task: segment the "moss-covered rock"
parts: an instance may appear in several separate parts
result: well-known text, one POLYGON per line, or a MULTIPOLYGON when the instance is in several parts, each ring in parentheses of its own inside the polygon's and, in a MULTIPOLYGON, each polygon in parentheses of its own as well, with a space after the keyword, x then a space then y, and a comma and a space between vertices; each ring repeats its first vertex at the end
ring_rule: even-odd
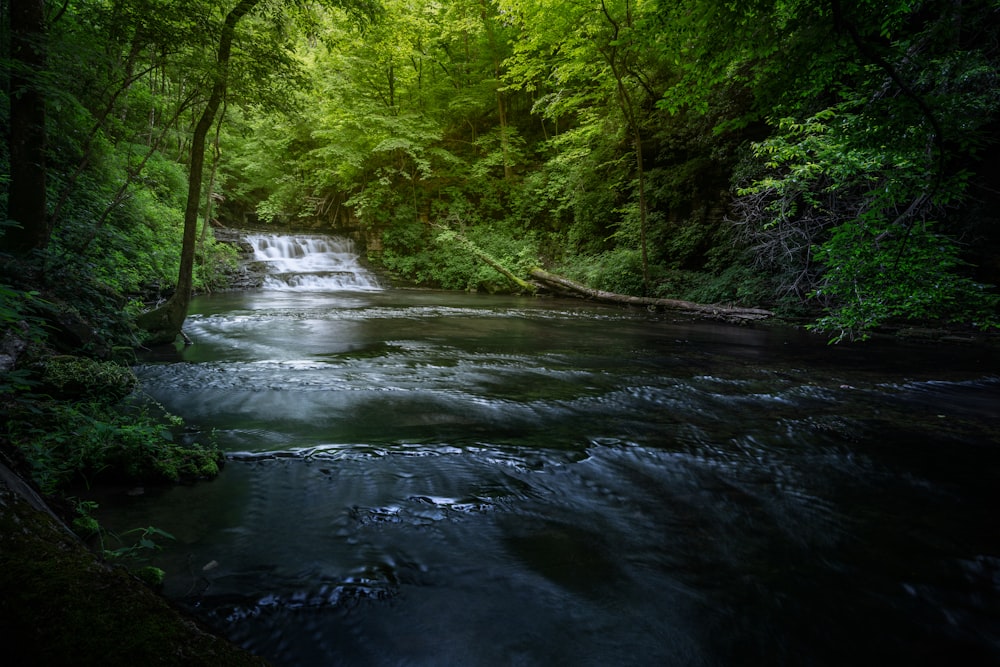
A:
POLYGON ((265 665, 265 661, 242 650, 212 634, 185 617, 141 581, 119 567, 112 567, 95 558, 52 514, 27 497, 23 490, 14 490, 18 482, 4 465, 0 478, 0 637, 4 637, 4 653, 19 657, 20 664, 129 666, 136 665, 232 666, 265 665))
POLYGON ((144 404, 124 405, 95 398, 80 400, 36 400, 15 402, 7 406, 8 438, 30 460, 31 477, 48 495, 58 494, 75 482, 95 483, 104 482, 142 484, 190 482, 217 477, 225 461, 224 455, 213 442, 210 433, 197 442, 194 432, 178 433, 182 422, 177 418, 160 411, 157 406, 144 404))

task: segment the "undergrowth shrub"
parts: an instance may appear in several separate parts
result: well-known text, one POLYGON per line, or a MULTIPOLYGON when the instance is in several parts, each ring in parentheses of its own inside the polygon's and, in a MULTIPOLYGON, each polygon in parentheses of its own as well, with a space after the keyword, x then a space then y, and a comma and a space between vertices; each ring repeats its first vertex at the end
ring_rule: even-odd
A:
POLYGON ((138 381, 131 369, 113 362, 104 362, 84 357, 65 355, 57 355, 49 358, 42 363, 41 381, 43 390, 56 395, 69 396, 83 395, 113 402, 124 398, 136 388, 138 381))
POLYGON ((638 250, 620 248, 592 256, 578 255, 568 260, 561 269, 567 276, 596 289, 631 295, 643 295, 643 285, 641 255, 638 250))
POLYGON ((45 494, 55 494, 77 483, 90 484, 97 481, 136 483, 176 482, 216 476, 225 458, 214 443, 180 442, 174 433, 181 422, 176 418, 155 415, 145 408, 126 412, 100 400, 94 399, 78 402, 59 401, 35 402, 23 410, 13 412, 8 427, 9 439, 25 453, 31 465, 33 479, 45 494))

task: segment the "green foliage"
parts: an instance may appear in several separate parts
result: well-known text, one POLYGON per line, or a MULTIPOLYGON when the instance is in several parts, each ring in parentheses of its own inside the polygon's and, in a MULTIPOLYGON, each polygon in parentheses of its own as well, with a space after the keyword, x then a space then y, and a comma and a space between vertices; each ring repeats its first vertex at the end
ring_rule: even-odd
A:
POLYGON ((149 563, 152 559, 154 554, 162 548, 156 539, 175 540, 174 535, 153 526, 133 529, 120 534, 105 530, 94 516, 99 507, 96 501, 84 501, 70 497, 76 515, 72 522, 73 530, 84 540, 95 539, 100 543, 99 552, 108 561, 124 565, 136 576, 152 588, 158 589, 162 586, 165 575, 165 571, 149 563), (111 542, 115 542, 118 546, 112 547, 111 542))
POLYGON ((44 339, 45 333, 43 329, 44 325, 40 319, 33 314, 34 307, 39 300, 39 293, 33 290, 27 291, 0 283, 0 330, 5 332, 12 331, 13 326, 23 324, 25 328, 16 334, 21 338, 38 344, 44 339))
POLYGON ((56 263, 59 256, 53 256, 50 251, 45 276, 46 300, 35 309, 36 314, 49 322, 51 327, 72 333, 71 340, 55 346, 61 350, 76 344, 80 347, 72 352, 101 356, 112 346, 133 345, 137 342, 133 325, 123 311, 125 300, 122 295, 95 277, 93 273, 95 266, 78 258, 64 258, 61 264, 56 263))
MULTIPOLYGON (((114 536, 121 545, 113 549, 104 546, 103 555, 110 560, 129 560, 136 562, 148 560, 154 552, 163 549, 156 541, 157 537, 171 541, 176 539, 172 534, 155 527, 150 526, 142 528, 136 528, 114 536), (135 542, 126 545, 124 538, 132 535, 136 535, 135 542)), ((144 575, 140 571, 139 576, 145 580, 147 576, 151 575, 155 576, 154 583, 162 583, 163 570, 157 572, 148 572, 144 575)))
POLYGON ((99 507, 98 503, 94 501, 81 501, 77 499, 70 499, 75 501, 74 504, 75 516, 72 521, 72 528, 81 538, 86 539, 100 534, 101 530, 100 524, 93 514, 99 507))
POLYGON ((727 266, 718 273, 706 272, 694 273, 682 272, 682 276, 687 277, 688 285, 673 293, 659 295, 666 297, 680 297, 700 303, 712 304, 716 303, 744 305, 753 307, 763 303, 770 303, 773 297, 774 289, 771 277, 744 264, 734 263, 727 266))
POLYGON ((198 249, 194 277, 194 290, 204 292, 211 292, 229 287, 231 280, 239 265, 239 254, 237 248, 232 245, 215 241, 214 237, 209 236, 205 244, 198 249))
POLYGON ((767 171, 739 190, 743 226, 759 257, 767 259, 772 266, 783 266, 793 283, 784 290, 803 292, 823 303, 828 313, 814 324, 815 329, 834 334, 835 340, 865 338, 870 330, 894 318, 915 319, 944 319, 950 322, 973 322, 985 327, 995 322, 996 297, 989 294, 988 287, 961 275, 958 246, 944 234, 931 231, 930 215, 943 214, 943 206, 962 200, 968 177, 964 170, 947 175, 936 170, 933 155, 926 150, 927 141, 894 136, 896 127, 880 125, 852 103, 827 109, 802 122, 783 118, 774 137, 755 145, 755 154, 767 171))
POLYGON ((833 341, 863 339, 875 328, 894 319, 970 323, 983 329, 1000 326, 996 311, 1000 297, 986 286, 956 273, 961 264, 955 244, 948 238, 933 232, 930 223, 912 228, 866 229, 855 223, 847 223, 832 230, 830 238, 818 249, 817 260, 827 267, 823 282, 813 294, 831 304, 827 314, 812 325, 813 329, 834 335, 833 341))
POLYGON ((50 357, 44 361, 41 376, 42 389, 48 393, 65 396, 88 396, 113 401, 121 400, 136 388, 138 381, 131 369, 113 362, 103 362, 84 357, 62 355, 50 357))
MULTIPOLYGON (((447 220, 480 251, 522 275, 535 261, 564 266, 574 277, 606 290, 707 300, 783 304, 824 316, 816 326, 848 338, 895 317, 948 317, 989 323, 990 289, 971 279, 966 243, 987 248, 999 238, 987 221, 969 219, 973 196, 983 219, 1000 201, 991 191, 987 149, 995 145, 1000 99, 997 25, 993 0, 859 3, 783 0, 735 3, 716 0, 606 0, 600 3, 551 3, 538 0, 386 0, 378 13, 367 2, 263 3, 239 24, 218 147, 218 170, 212 194, 223 198, 215 216, 237 226, 245 220, 284 225, 358 229, 381 241, 371 255, 397 278, 457 289, 510 290, 508 281, 484 263, 439 242, 435 223, 447 220), (939 287, 923 293, 906 271, 930 272, 939 287), (731 185, 733 227, 722 222, 731 185), (378 17, 358 30, 358 12, 378 17)), ((44 268, 53 282, 82 286, 80 300, 61 299, 114 343, 137 340, 121 316, 170 293, 178 274, 192 125, 209 91, 219 22, 227 8, 219 3, 125 0, 114 3, 70 3, 52 29, 50 69, 44 80, 50 114, 49 199, 56 228, 44 268)), ((235 262, 234 249, 214 243, 210 234, 198 250, 194 279, 197 291, 222 288, 235 262)), ((26 297, 28 289, 0 294, 1 318, 55 314, 26 297)))
POLYGON ((23 450, 32 466, 33 479, 46 494, 55 494, 75 483, 111 480, 135 483, 157 483, 215 477, 224 458, 214 444, 184 443, 175 437, 177 418, 158 416, 147 409, 127 411, 99 397, 78 402, 60 401, 36 401, 15 406, 9 411, 7 428, 10 441, 23 450))
POLYGON ((519 277, 527 275, 531 268, 538 265, 539 247, 537 235, 516 230, 505 223, 468 225, 460 224, 454 215, 449 219, 456 228, 451 230, 441 224, 429 225, 419 222, 405 224, 397 223, 383 233, 383 252, 378 260, 390 270, 397 281, 405 281, 449 289, 494 292, 521 289, 482 259, 487 258, 519 277))
POLYGON ((581 255, 562 269, 567 276, 580 281, 597 289, 624 294, 639 295, 643 292, 641 265, 641 259, 638 249, 621 248, 592 256, 581 255))
POLYGON ((478 261, 467 271, 467 291, 481 291, 520 290, 534 292, 533 286, 523 279, 538 262, 537 246, 530 236, 511 243, 509 232, 500 233, 484 227, 470 228, 464 234, 438 224, 440 231, 435 240, 445 251, 459 249, 478 261))
POLYGON ((430 232, 423 223, 414 222, 407 224, 396 224, 382 234, 384 248, 380 261, 397 279, 411 281, 418 284, 436 284, 443 285, 448 278, 442 262, 448 262, 450 258, 440 254, 430 242, 430 232))

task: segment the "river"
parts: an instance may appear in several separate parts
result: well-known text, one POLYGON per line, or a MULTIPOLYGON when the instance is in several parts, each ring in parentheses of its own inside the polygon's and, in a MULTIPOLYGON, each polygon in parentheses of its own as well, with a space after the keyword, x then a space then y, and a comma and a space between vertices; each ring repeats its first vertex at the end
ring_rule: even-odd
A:
POLYGON ((383 288, 354 261, 353 248, 339 240, 254 236, 259 256, 276 266, 264 290, 196 297, 185 330, 195 345, 150 354, 135 368, 145 392, 229 452, 227 466, 214 482, 105 496, 100 518, 116 530, 152 525, 176 536, 153 560, 166 571, 165 594, 231 639, 281 665, 699 665, 998 664, 1000 660, 1000 373, 996 351, 983 348, 829 344, 803 331, 774 327, 737 327, 670 314, 599 306, 581 301, 383 288))

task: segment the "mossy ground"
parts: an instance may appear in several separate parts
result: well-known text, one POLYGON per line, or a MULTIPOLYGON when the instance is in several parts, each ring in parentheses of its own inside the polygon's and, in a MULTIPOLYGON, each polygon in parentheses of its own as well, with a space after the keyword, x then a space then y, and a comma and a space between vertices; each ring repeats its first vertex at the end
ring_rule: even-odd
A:
POLYGON ((18 664, 59 665, 204 665, 221 666, 266 665, 264 660, 239 649, 197 626, 125 569, 104 564, 49 514, 35 508, 5 485, 0 485, 0 634, 5 654, 20 656, 18 664))

